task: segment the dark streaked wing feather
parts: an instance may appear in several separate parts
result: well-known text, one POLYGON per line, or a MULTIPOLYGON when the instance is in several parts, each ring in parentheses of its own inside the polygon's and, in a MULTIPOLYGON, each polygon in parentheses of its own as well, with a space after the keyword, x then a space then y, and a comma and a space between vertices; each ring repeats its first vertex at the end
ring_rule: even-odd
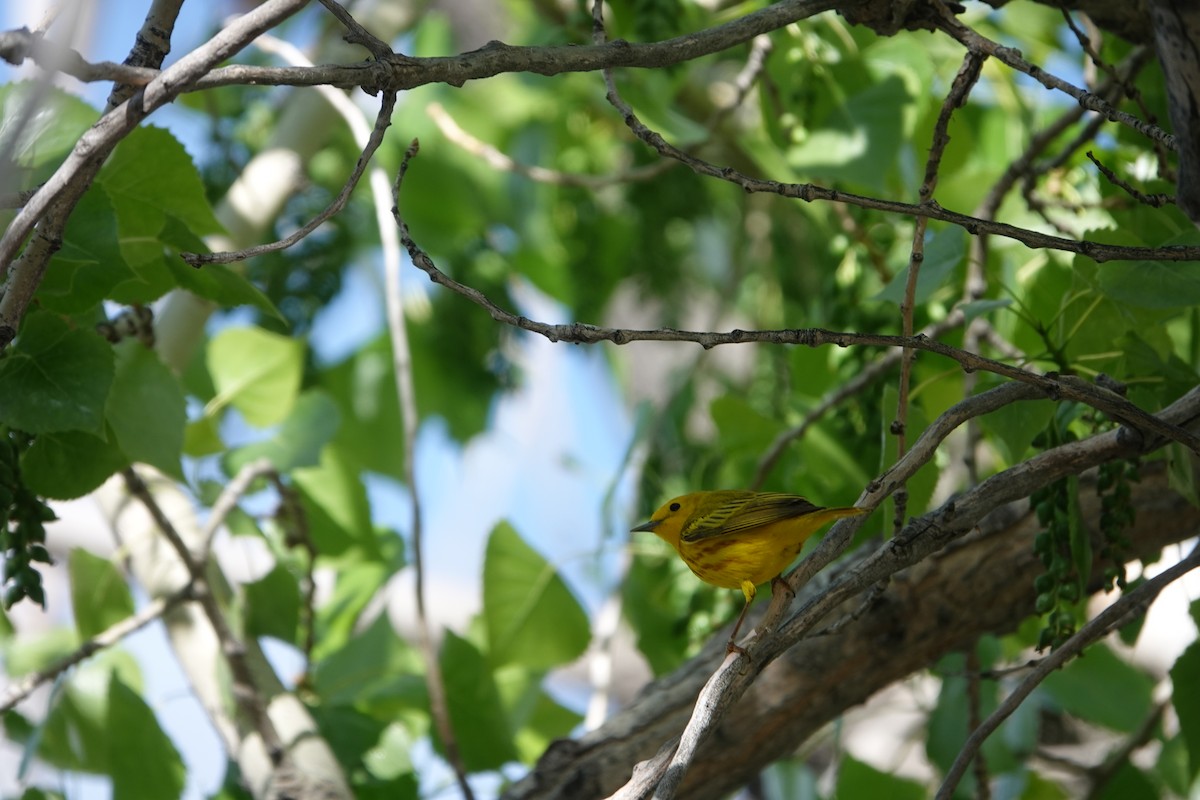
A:
POLYGON ((731 497, 715 509, 687 521, 681 533, 681 541, 692 542, 712 537, 742 532, 782 520, 803 516, 822 509, 799 496, 780 493, 768 493, 730 492, 731 497))

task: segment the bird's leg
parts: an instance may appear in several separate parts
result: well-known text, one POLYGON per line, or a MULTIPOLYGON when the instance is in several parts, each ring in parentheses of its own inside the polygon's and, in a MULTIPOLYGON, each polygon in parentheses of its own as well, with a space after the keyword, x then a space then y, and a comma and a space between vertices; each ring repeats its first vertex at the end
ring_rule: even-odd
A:
POLYGON ((727 653, 731 653, 736 652, 742 655, 747 655, 746 650, 735 643, 736 638, 751 603, 750 599, 747 600, 731 634, 727 646, 727 653))
POLYGON ((747 655, 745 649, 735 644, 736 637, 752 602, 756 594, 756 588, 752 581, 743 581, 741 588, 745 598, 745 604, 727 643, 727 653, 737 652, 742 655, 747 655))

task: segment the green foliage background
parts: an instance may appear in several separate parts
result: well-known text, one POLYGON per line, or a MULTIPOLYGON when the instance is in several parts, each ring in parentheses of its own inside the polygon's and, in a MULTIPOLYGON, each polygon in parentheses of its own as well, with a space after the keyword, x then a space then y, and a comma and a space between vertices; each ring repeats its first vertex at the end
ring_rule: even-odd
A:
MULTIPOLYGON (((300 690, 360 798, 431 795, 410 755, 415 741, 434 739, 420 653, 369 603, 411 559, 409 532, 382 528, 362 482, 366 472, 403 482, 403 433, 385 333, 335 363, 323 363, 306 343, 315 317, 338 296, 348 263, 373 257, 379 245, 367 192, 299 247, 233 267, 189 268, 177 257, 221 230, 212 208, 279 119, 271 94, 235 86, 187 96, 213 147, 197 160, 167 130, 147 125, 123 141, 79 206, 14 345, 0 360, 0 421, 11 445, 1 468, 40 499, 82 498, 131 463, 148 464, 181 483, 203 507, 243 465, 265 456, 299 493, 318 566, 333 573, 332 591, 314 610, 315 650, 300 690), (123 306, 151 303, 182 288, 222 308, 194 360, 179 371, 135 339, 111 345, 95 329, 123 306), (255 432, 249 444, 229 439, 231 417, 255 432)), ((378 161, 393 173, 411 135, 423 149, 405 185, 405 218, 418 240, 446 273, 513 309, 515 283, 531 284, 580 321, 603 323, 635 309, 653 326, 826 329, 898 333, 913 221, 858 208, 753 195, 674 165, 651 178, 591 188, 540 183, 492 167, 447 139, 424 110, 438 102, 460 127, 518 161, 568 173, 616 177, 657 161, 606 102, 597 74, 505 75, 461 87, 427 86, 405 97, 378 161)), ((962 53, 943 36, 912 32, 885 39, 829 14, 774 33, 756 89, 730 114, 717 114, 750 50, 745 46, 666 70, 620 70, 617 83, 644 121, 675 144, 751 174, 914 202, 935 120, 962 53)), ((1199 382, 1200 286, 1191 263, 1093 261, 993 237, 986 252, 987 291, 965 307, 1028 356, 1028 367, 1125 381, 1131 400, 1154 412, 1199 382)), ((688 489, 747 486, 771 444, 882 354, 866 349, 740 347, 731 366, 716 354, 681 350, 649 377, 638 365, 651 343, 605 352, 639 419, 640 498, 635 516, 688 489)), ((593 635, 575 588, 507 522, 487 538, 481 609, 467 630, 445 632, 439 657, 464 766, 495 786, 533 764, 551 741, 577 730, 583 707, 547 690, 546 676, 582 656, 593 635)), ((3 717, 6 739, 49 767, 110 777, 116 798, 180 796, 184 763, 147 704, 140 665, 119 646, 89 659, 53 687, 45 715, 23 708, 3 717)), ((524 381, 505 353, 516 336, 460 297, 432 289, 427 310, 407 317, 421 420, 439 419, 463 445, 486 430, 495 400, 524 381)), ((1122 737, 1154 715, 1156 677, 1100 645, 1053 677, 984 749, 1009 798, 1068 797, 1070 788, 1029 760, 1039 743, 1038 715, 1064 717, 1122 737)), ((1071 105, 990 61, 969 105, 955 114, 936 196, 941 206, 969 212, 1039 131, 1071 105)), ((843 402, 786 450, 762 486, 846 504, 895 459, 896 370, 843 402)), ((740 605, 737 595, 700 586, 661 541, 637 539, 623 587, 624 618, 655 675, 678 668, 740 605)), ((1102 179, 1079 150, 1044 173, 1045 217, 1012 192, 998 211, 1011 224, 1129 245, 1198 244, 1195 227, 1176 210, 1139 207, 1102 179)), ((136 596, 121 565, 76 549, 67 556, 73 623, 21 634, 0 617, 0 648, 9 677, 42 668, 134 610, 136 596)), ((268 544, 277 565, 262 579, 236 588, 228 609, 241 634, 302 646, 307 554, 287 546, 277 521, 246 508, 229 525, 268 544)), ((1200 658, 1193 644, 1172 667, 1174 727, 1155 727, 1156 762, 1124 762, 1101 796, 1191 795, 1200 765, 1200 658)), ((1087 437, 1108 423, 1045 403, 1000 411, 982 421, 987 474, 1024 460, 1057 437, 1087 437)), ((0 131, 24 189, 44 181, 99 112, 56 89, 28 129, 0 131)), ((776 765, 763 781, 767 797, 922 797, 930 787, 843 756, 831 795, 802 758, 776 765)), ((963 302, 969 235, 932 222, 916 297, 915 326, 941 321, 963 302)), ((1081 69, 1085 61, 1056 11, 1029 3, 972 23, 1037 62, 1081 69)), ((737 2, 720 11, 682 0, 627 0, 613 4, 610 36, 647 41, 709 26, 762 5, 737 2)), ((941 690, 921 736, 934 771, 949 767, 968 731, 961 662, 931 665, 941 690)), ((306 163, 311 184, 277 219, 275 234, 287 233, 334 197, 358 152, 341 131, 306 163)), ((577 12, 558 17, 545 4, 503 3, 511 43, 586 42, 591 20, 577 12)), ((922 355, 912 371, 911 432, 966 394, 968 377, 948 363, 922 355)), ((1167 192, 1145 139, 1112 124, 1090 146, 1104 163, 1129 168, 1146 192, 1167 192)), ((406 31, 409 53, 433 56, 461 50, 449 21, 430 12, 406 31)), ((1003 665, 1039 641, 1038 621, 1015 634, 979 642, 982 668, 1003 665)), ((929 463, 909 484, 909 514, 926 511, 944 463, 929 463)), ((1135 80, 1146 109, 1167 119, 1161 75, 1150 65, 1135 80)), ((0 115, 11 119, 31 84, 0 85, 0 115)), ((1081 621, 1081 599, 1055 589, 1047 608, 1081 621)), ((1108 36, 1100 52, 1112 64, 1129 56, 1132 46, 1108 36)), ((984 680, 984 712, 995 705, 1004 684, 984 680)), ((37 558, 5 580, 35 582, 37 558)), ((883 535, 887 514, 875 514, 866 533, 883 535)), ((245 796, 231 777, 221 797, 245 796)), ((314 8, 284 34, 320 17, 314 8)), ((961 326, 941 338, 962 346, 961 326)), ((48 786, 24 796, 60 796, 48 786)), ((7 506, 11 520, 30 506, 7 506)))

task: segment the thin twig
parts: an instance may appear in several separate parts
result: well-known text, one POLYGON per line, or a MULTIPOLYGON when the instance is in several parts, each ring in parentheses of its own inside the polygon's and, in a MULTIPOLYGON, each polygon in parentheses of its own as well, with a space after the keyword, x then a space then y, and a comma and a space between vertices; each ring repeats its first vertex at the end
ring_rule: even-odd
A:
MULTIPOLYGON (((412 529, 411 534, 415 583, 416 610, 420 645, 426 661, 426 679, 429 692, 432 715, 448 759, 454 771, 464 798, 470 800, 474 797, 457 744, 449 714, 446 694, 426 608, 425 595, 421 507, 416 483, 415 456, 418 418, 411 360, 404 317, 398 259, 387 271, 387 317, 392 342, 394 365, 404 430, 404 469, 412 506, 412 529)), ((409 164, 419 151, 419 144, 415 138, 405 152, 392 191, 392 212, 402 242, 408 236, 407 227, 399 211, 399 193, 409 164)))
MULTIPOLYGON (((776 465, 789 445, 805 436, 808 430, 830 411, 839 406, 849 398, 862 392, 870 385, 881 378, 899 362, 904 349, 891 349, 871 363, 861 368, 847 381, 828 393, 807 413, 799 424, 779 434, 759 460, 754 477, 747 488, 759 489, 764 483, 768 474, 776 465)), ((917 336, 934 339, 947 331, 961 326, 965 318, 961 308, 956 308, 944 318, 928 326, 920 332, 917 336)))
MULTIPOLYGON (((969 51, 965 56, 942 105, 933 131, 931 146, 919 195, 921 206, 932 202, 938 179, 941 160, 950 140, 948 129, 953 112, 964 104, 979 78, 985 58, 969 51)), ((913 336, 917 285, 921 266, 924 259, 924 247, 928 218, 917 217, 914 224, 908 273, 906 277, 904 298, 901 305, 902 333, 906 338, 913 336)), ((890 432, 896 437, 898 458, 906 452, 908 411, 912 366, 916 351, 904 347, 901 358, 896 417, 890 432)), ((897 532, 902 528, 907 514, 907 487, 900 487, 894 496, 893 530, 897 532)))
POLYGON ((192 599, 192 591, 189 585, 170 595, 152 600, 137 613, 114 624, 102 632, 88 639, 72 652, 49 666, 17 680, 5 688, 0 699, 0 714, 8 712, 28 696, 39 686, 54 679, 67 670, 103 649, 113 646, 126 637, 167 613, 184 601, 192 599))
POLYGON ((1090 149, 1084 154, 1111 183, 1124 191, 1140 203, 1156 208, 1175 204, 1175 198, 1165 193, 1148 194, 1141 192, 1125 181, 1121 179, 1098 159, 1090 149))
POLYGON ((943 0, 931 0, 939 12, 938 27, 969 50, 995 58, 1011 68, 1029 76, 1049 89, 1063 92, 1073 98, 1085 109, 1099 113, 1110 121, 1123 124, 1172 150, 1176 149, 1175 137, 1158 127, 1119 110, 1095 94, 1085 91, 1025 60, 1019 51, 990 40, 963 24, 946 7, 943 0))
POLYGON ((1200 437, 1151 415, 1125 398, 1073 376, 1063 376, 1056 373, 1039 374, 920 336, 906 337, 892 335, 836 332, 819 329, 734 330, 726 332, 669 329, 641 330, 603 327, 580 323, 553 325, 510 313, 497 305, 480 291, 454 280, 438 269, 427 253, 411 237, 406 225, 401 230, 401 241, 408 251, 413 264, 425 272, 433 282, 448 288, 481 306, 498 322, 542 335, 551 341, 590 344, 606 341, 621 345, 636 341, 684 341, 696 343, 707 349, 720 345, 754 342, 816 346, 828 345, 906 347, 938 354, 956 360, 966 371, 981 370, 1039 387, 1050 397, 1080 402, 1100 410, 1132 429, 1178 441, 1200 455, 1200 437))
MULTIPOLYGON (((972 642, 965 655, 966 691, 968 702, 968 710, 967 731, 972 731, 979 727, 982 702, 981 690, 980 662, 977 642, 972 642)), ((976 758, 974 764, 974 774, 976 781, 975 796, 977 800, 990 800, 991 796, 986 759, 981 751, 976 758)))
POLYGON ((1200 565, 1200 545, 1197 545, 1185 559, 1124 595, 1086 624, 1048 657, 1044 658, 997 708, 971 735, 954 761, 936 795, 936 800, 949 800, 971 761, 979 751, 987 737, 1018 708, 1025 698, 1044 681, 1046 677, 1082 651, 1087 646, 1135 616, 1141 615, 1158 594, 1168 585, 1200 565))
POLYGON ((346 28, 348 32, 344 39, 349 43, 361 45, 371 52, 376 59, 382 59, 395 54, 387 43, 375 36, 358 22, 342 5, 334 0, 320 0, 321 4, 346 28))
POLYGON ((0 281, 7 281, 0 303, 0 351, 10 344, 55 252, 61 248, 67 221, 115 146, 151 113, 172 100, 220 63, 237 53, 249 42, 303 7, 308 0, 266 0, 262 4, 236 18, 201 47, 183 56, 122 105, 107 113, 77 140, 71 151, 41 188, 12 219, 0 239, 0 281), (31 242, 26 242, 37 226, 31 242))
POLYGON ((1094 800, 1100 797, 1118 771, 1126 764, 1133 753, 1144 746, 1151 740, 1162 721, 1164 714, 1169 703, 1156 703, 1137 728, 1115 749, 1107 755, 1101 763, 1085 772, 1090 783, 1085 800, 1094 800))
MULTIPOLYGON (((395 93, 384 93, 371 135, 359 155, 354 168, 336 197, 328 206, 297 230, 280 240, 239 250, 208 253, 181 252, 180 257, 193 268, 213 263, 230 263, 289 248, 304 239, 326 221, 341 211, 345 206, 376 151, 383 142, 385 132, 390 125, 396 99, 395 93)), ((333 93, 338 91, 328 87, 324 87, 333 93)))
POLYGON ((262 740, 269 757, 276 766, 281 766, 287 755, 280 736, 267 712, 267 705, 259 690, 243 644, 237 638, 211 590, 203 563, 191 551, 136 470, 131 467, 122 472, 129 493, 143 505, 187 569, 192 597, 200 604, 221 646, 220 651, 229 667, 237 707, 245 711, 262 740))
POLYGON ((216 533, 242 497, 247 493, 254 481, 261 477, 271 475, 276 472, 272 463, 268 458, 260 458, 244 465, 222 491, 213 505, 200 536, 202 544, 198 564, 209 556, 216 533))

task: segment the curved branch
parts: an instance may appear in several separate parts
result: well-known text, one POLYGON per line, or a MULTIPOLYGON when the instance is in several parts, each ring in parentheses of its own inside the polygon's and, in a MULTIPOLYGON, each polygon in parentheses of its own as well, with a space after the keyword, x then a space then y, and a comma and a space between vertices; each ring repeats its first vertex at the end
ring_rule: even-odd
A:
MULTIPOLYGON (((720 723, 721 736, 705 743, 680 792, 698 800, 722 797, 877 691, 969 644, 983 633, 1007 633, 1034 612, 1035 592, 1028 577, 1042 569, 1031 544, 1040 526, 1025 504, 996 503, 975 532, 938 554, 899 572, 859 618, 831 635, 808 635, 767 666, 756 657, 749 670, 758 677, 720 723)), ((646 687, 637 700, 599 728, 577 739, 554 742, 531 773, 507 790, 506 800, 604 797, 630 778, 628 764, 640 761, 621 796, 647 796, 658 764, 666 764, 676 738, 690 715, 699 690, 725 656, 724 637, 714 636, 711 645, 682 668, 646 687)), ((1200 512, 1169 486, 1165 469, 1148 464, 1141 483, 1134 485, 1132 501, 1140 511, 1131 534, 1135 558, 1152 558, 1165 545, 1191 537, 1200 523, 1200 512)), ((1094 492, 1081 492, 1081 512, 1090 530, 1098 530, 1099 500, 1094 492)), ((844 582, 866 564, 862 561, 831 568, 834 583, 844 582)), ((829 613, 853 613, 859 599, 852 595, 829 613)), ((802 592, 801 601, 821 596, 812 584, 802 592)), ((1032 470, 1035 478, 1045 465, 1032 470)))
POLYGON ((1134 617, 1143 615, 1151 603, 1165 587, 1200 565, 1200 545, 1196 545, 1185 559, 1127 593, 1087 623, 1062 646, 1040 662, 986 720, 973 731, 953 763, 936 795, 937 800, 949 800, 971 761, 979 752, 985 740, 1018 708, 1025 698, 1053 672, 1062 667, 1068 660, 1081 653, 1083 649, 1134 617))

